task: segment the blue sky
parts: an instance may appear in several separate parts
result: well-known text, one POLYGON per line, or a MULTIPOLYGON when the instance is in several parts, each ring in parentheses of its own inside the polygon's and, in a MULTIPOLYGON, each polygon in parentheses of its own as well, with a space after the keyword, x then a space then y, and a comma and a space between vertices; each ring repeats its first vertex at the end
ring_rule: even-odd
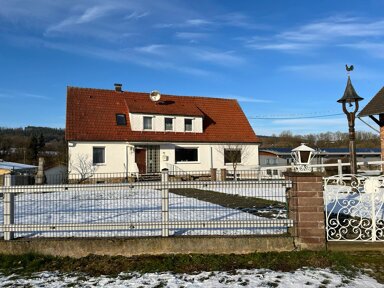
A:
MULTIPOLYGON (((351 75, 352 82, 359 95, 365 98, 360 105, 365 106, 383 85, 384 33, 384 1, 331 0, 317 1, 247 1, 209 0, 186 1, 166 0, 160 1, 84 0, 0 0, 0 126, 7 127, 40 126, 65 127, 66 86, 72 86, 113 89, 113 83, 122 83, 124 90, 146 92, 157 90, 165 94, 188 95, 234 98, 238 100, 257 135, 270 135, 289 130, 296 134, 305 134, 332 131, 348 131, 345 115, 315 118, 297 118, 341 114, 341 106, 336 102, 343 94, 347 79, 345 64, 353 64, 355 68, 351 75), (292 119, 251 119, 260 117, 292 119)), ((357 130, 372 130, 357 119, 357 130)))

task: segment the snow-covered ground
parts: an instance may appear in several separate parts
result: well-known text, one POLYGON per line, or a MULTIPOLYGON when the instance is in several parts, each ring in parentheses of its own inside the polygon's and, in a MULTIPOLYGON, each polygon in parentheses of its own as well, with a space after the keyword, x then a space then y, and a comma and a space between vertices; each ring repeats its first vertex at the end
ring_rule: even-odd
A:
POLYGON ((148 273, 144 274, 134 273, 122 273, 116 277, 110 277, 104 276, 96 277, 92 277, 82 274, 63 274, 52 272, 45 272, 33 274, 32 277, 25 278, 17 275, 4 276, 0 273, 0 287, 172 287, 176 288, 181 287, 285 287, 283 288, 298 287, 362 287, 366 288, 383 286, 374 279, 363 274, 359 274, 352 278, 344 275, 333 272, 327 269, 301 269, 294 272, 277 272, 269 270, 255 269, 251 270, 238 270, 234 272, 201 272, 194 274, 177 274, 168 272, 164 273, 148 273))
MULTIPOLYGON (((20 193, 15 196, 15 224, 55 225, 60 224, 98 224, 107 223, 113 225, 113 223, 162 223, 162 198, 161 191, 153 189, 129 189, 117 186, 113 188, 95 186, 95 190, 89 191, 82 189, 77 190, 45 193, 20 193)), ((258 216, 236 209, 226 208, 222 206, 192 198, 169 193, 169 222, 182 221, 257 221, 264 222, 270 219, 258 216)), ((67 231, 63 232, 57 231, 44 232, 38 231, 30 233, 17 233, 15 237, 84 237, 107 236, 161 236, 161 228, 144 230, 134 229, 124 230, 87 232, 81 231, 67 231)), ((258 228, 251 224, 249 228, 217 229, 176 229, 171 231, 171 235, 228 235, 277 234, 286 233, 286 227, 270 227, 258 228)), ((263 190, 251 189, 234 189, 228 188, 220 192, 237 195, 270 198, 274 192, 269 187, 263 190)), ((284 188, 276 188, 276 194, 282 201, 284 188)), ((3 213, 0 213, 0 223, 3 223, 3 213)), ((4 210, 2 200, 0 206, 0 211, 4 210)))

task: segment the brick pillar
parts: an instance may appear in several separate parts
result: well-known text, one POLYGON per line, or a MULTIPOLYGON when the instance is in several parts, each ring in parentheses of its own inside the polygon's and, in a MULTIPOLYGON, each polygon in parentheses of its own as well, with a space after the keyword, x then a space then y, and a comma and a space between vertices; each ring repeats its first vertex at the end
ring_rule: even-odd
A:
POLYGON ((325 232, 325 217, 324 210, 323 187, 323 173, 310 173, 288 172, 285 175, 286 179, 292 181, 292 188, 288 190, 289 216, 294 222, 294 226, 292 229, 292 233, 296 240, 296 243, 299 249, 320 250, 325 249, 326 245, 325 232))
POLYGON ((212 168, 210 169, 211 181, 217 181, 217 170, 216 168, 212 168))
POLYGON ((223 168, 220 170, 221 174, 221 181, 226 181, 227 175, 227 170, 224 168, 223 168))

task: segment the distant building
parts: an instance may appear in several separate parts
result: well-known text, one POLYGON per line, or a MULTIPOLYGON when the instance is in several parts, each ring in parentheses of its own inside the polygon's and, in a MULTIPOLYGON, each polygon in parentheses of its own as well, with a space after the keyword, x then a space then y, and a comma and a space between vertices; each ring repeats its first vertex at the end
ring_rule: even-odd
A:
POLYGON ((16 176, 12 177, 11 183, 8 183, 8 185, 18 185, 33 184, 33 178, 32 176, 36 173, 37 169, 37 166, 13 162, 9 162, 1 160, 0 161, 0 186, 3 186, 5 181, 4 180, 4 175, 6 175, 11 174, 16 176))
MULTIPOLYGON (((266 148, 264 149, 260 149, 259 154, 259 161, 261 166, 284 166, 292 164, 292 159, 291 154, 292 148, 266 148)), ((349 148, 318 148, 317 153, 313 160, 312 159, 312 164, 321 164, 333 159, 335 160, 344 158, 349 156, 349 148)), ((356 148, 357 161, 359 162, 380 161, 380 148, 356 148)))

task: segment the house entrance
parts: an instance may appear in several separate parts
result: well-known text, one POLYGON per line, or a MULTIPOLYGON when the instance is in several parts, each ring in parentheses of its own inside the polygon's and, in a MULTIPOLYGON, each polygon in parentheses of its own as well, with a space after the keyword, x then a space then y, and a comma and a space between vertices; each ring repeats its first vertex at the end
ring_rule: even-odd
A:
POLYGON ((158 145, 148 145, 146 146, 137 146, 135 150, 135 161, 138 167, 139 173, 142 174, 158 172, 160 171, 160 146, 158 145))
POLYGON ((139 147, 138 146, 135 150, 135 161, 136 163, 140 174, 145 174, 146 172, 146 149, 139 147))

